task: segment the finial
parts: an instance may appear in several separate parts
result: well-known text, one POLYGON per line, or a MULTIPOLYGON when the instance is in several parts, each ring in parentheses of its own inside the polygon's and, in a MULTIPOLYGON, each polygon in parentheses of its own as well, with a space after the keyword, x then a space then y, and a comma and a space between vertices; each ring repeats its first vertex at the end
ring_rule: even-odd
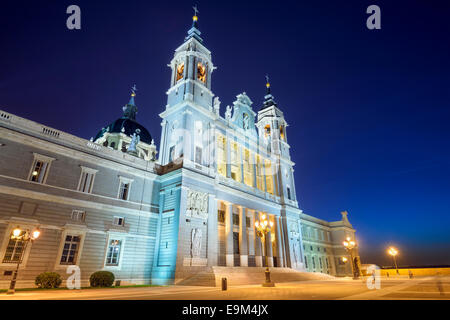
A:
POLYGON ((193 21, 196 22, 198 19, 197 13, 199 12, 197 8, 197 5, 196 5, 192 7, 194 11, 193 21))
POLYGON ((131 88, 132 93, 131 94, 132 97, 136 96, 136 92, 137 90, 136 85, 132 85, 134 86, 131 88))

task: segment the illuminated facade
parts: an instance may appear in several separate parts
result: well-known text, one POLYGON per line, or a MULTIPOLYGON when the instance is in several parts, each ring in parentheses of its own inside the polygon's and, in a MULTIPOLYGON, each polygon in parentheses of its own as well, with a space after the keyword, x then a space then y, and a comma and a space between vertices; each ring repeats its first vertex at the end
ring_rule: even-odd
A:
POLYGON ((269 266, 338 275, 349 274, 350 265, 341 263, 341 257, 348 256, 341 242, 348 236, 354 238, 354 231, 344 212, 340 221, 327 222, 303 213, 298 206, 293 167, 287 136, 287 123, 271 92, 268 81, 263 104, 257 113, 252 109, 253 103, 245 92, 237 95, 232 107, 227 106, 222 117, 219 98, 214 95, 211 88, 214 66, 210 52, 204 45, 195 19, 185 41, 177 48, 170 64, 171 74, 166 108, 161 114, 161 143, 158 151, 148 131, 136 121, 135 90, 123 111, 122 117, 104 128, 90 141, 41 125, 0 110, 0 204, 0 256, 0 286, 6 287, 10 276, 4 274, 21 259, 24 271, 19 274, 19 285, 30 286, 39 272, 58 271, 65 277, 64 269, 73 264, 80 266, 84 282, 94 270, 110 270, 124 283, 176 283, 215 266, 252 268, 264 266, 266 258, 269 266), (24 228, 40 227, 42 231, 41 238, 21 254, 20 243, 10 240, 11 230, 18 225, 24 228), (266 242, 257 237, 254 224, 264 213, 275 225, 266 242))

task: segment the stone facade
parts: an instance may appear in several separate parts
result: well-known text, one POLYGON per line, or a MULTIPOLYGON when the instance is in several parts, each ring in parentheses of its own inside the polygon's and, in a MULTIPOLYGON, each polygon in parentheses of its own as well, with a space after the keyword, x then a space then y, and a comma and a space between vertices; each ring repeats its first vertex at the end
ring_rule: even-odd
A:
MULTIPOLYGON (((115 133, 103 128, 96 140, 86 140, 0 110, 0 287, 6 288, 17 260, 21 258, 18 287, 33 287, 35 275, 47 271, 57 271, 65 278, 67 266, 76 265, 80 267, 82 284, 86 285, 91 272, 110 269, 122 283, 150 283, 159 284, 176 283, 212 266, 271 267, 285 267, 303 271, 320 272, 336 275, 350 275, 350 264, 342 264, 341 258, 348 255, 341 243, 347 237, 355 238, 355 232, 344 212, 341 221, 327 222, 303 213, 299 208, 295 188, 294 172, 286 130, 288 124, 270 92, 270 84, 263 104, 258 112, 253 111, 252 102, 245 93, 239 94, 232 107, 227 106, 224 118, 220 114, 220 102, 211 90, 211 78, 214 67, 209 50, 204 46, 195 21, 183 44, 176 51, 170 65, 172 73, 166 109, 160 114, 162 130, 159 153, 153 143, 137 145, 138 152, 126 152, 125 146, 132 143, 124 128, 115 133), (20 255, 20 244, 10 239, 11 232, 17 226, 26 229, 40 228, 41 236, 20 255), (264 213, 274 225, 266 243, 256 236, 255 224, 264 213)), ((134 93, 126 110, 135 110, 134 93)))

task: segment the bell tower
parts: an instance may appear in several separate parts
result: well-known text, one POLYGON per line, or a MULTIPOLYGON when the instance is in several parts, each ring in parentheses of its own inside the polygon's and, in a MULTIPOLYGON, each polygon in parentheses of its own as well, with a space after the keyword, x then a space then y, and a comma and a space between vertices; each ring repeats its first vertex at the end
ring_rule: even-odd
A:
POLYGON ((179 158, 183 158, 183 166, 190 162, 204 165, 210 162, 209 150, 207 150, 208 141, 207 133, 210 128, 213 119, 218 118, 218 113, 213 107, 213 99, 214 95, 211 89, 211 79, 212 73, 215 68, 212 62, 211 53, 205 46, 198 25, 198 10, 194 6, 194 14, 191 27, 188 31, 183 43, 177 48, 169 65, 171 69, 170 87, 166 93, 168 97, 165 111, 160 114, 162 120, 162 134, 159 163, 165 165, 179 158))
POLYGON ((204 46, 202 37, 200 37, 201 33, 198 28, 197 8, 194 6, 195 14, 192 19, 192 26, 188 31, 183 44, 176 49, 173 58, 168 66, 171 68, 171 76, 170 87, 168 91, 168 103, 167 108, 172 107, 184 101, 190 101, 195 103, 199 106, 208 109, 212 104, 212 99, 214 95, 211 91, 211 75, 214 68, 211 58, 211 52, 204 46))
POLYGON ((294 164, 290 158, 290 147, 287 141, 286 128, 288 125, 282 112, 275 101, 271 91, 271 87, 268 76, 266 76, 266 93, 263 104, 258 114, 257 126, 259 135, 260 145, 266 148, 267 152, 274 155, 277 160, 277 173, 280 190, 280 197, 286 202, 296 202, 295 183, 293 173, 293 168, 294 164))

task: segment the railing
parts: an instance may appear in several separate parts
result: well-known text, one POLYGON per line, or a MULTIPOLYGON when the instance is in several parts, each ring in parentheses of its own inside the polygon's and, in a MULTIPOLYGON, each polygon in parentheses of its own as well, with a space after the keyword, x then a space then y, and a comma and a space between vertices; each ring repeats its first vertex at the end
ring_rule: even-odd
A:
POLYGON ((42 127, 42 132, 47 135, 53 136, 54 137, 59 138, 60 134, 58 131, 48 128, 44 127, 42 127))
POLYGON ((130 162, 147 171, 152 171, 154 167, 149 167, 147 161, 111 148, 107 148, 88 140, 72 135, 68 133, 51 128, 35 122, 9 113, 2 110, 0 110, 0 124, 5 121, 5 127, 13 126, 15 128, 21 131, 30 132, 45 139, 54 140, 72 148, 83 149, 86 151, 95 152, 96 154, 122 161, 130 162))
POLYGON ((0 118, 1 120, 10 121, 12 117, 11 116, 10 114, 4 112, 0 112, 0 118))

